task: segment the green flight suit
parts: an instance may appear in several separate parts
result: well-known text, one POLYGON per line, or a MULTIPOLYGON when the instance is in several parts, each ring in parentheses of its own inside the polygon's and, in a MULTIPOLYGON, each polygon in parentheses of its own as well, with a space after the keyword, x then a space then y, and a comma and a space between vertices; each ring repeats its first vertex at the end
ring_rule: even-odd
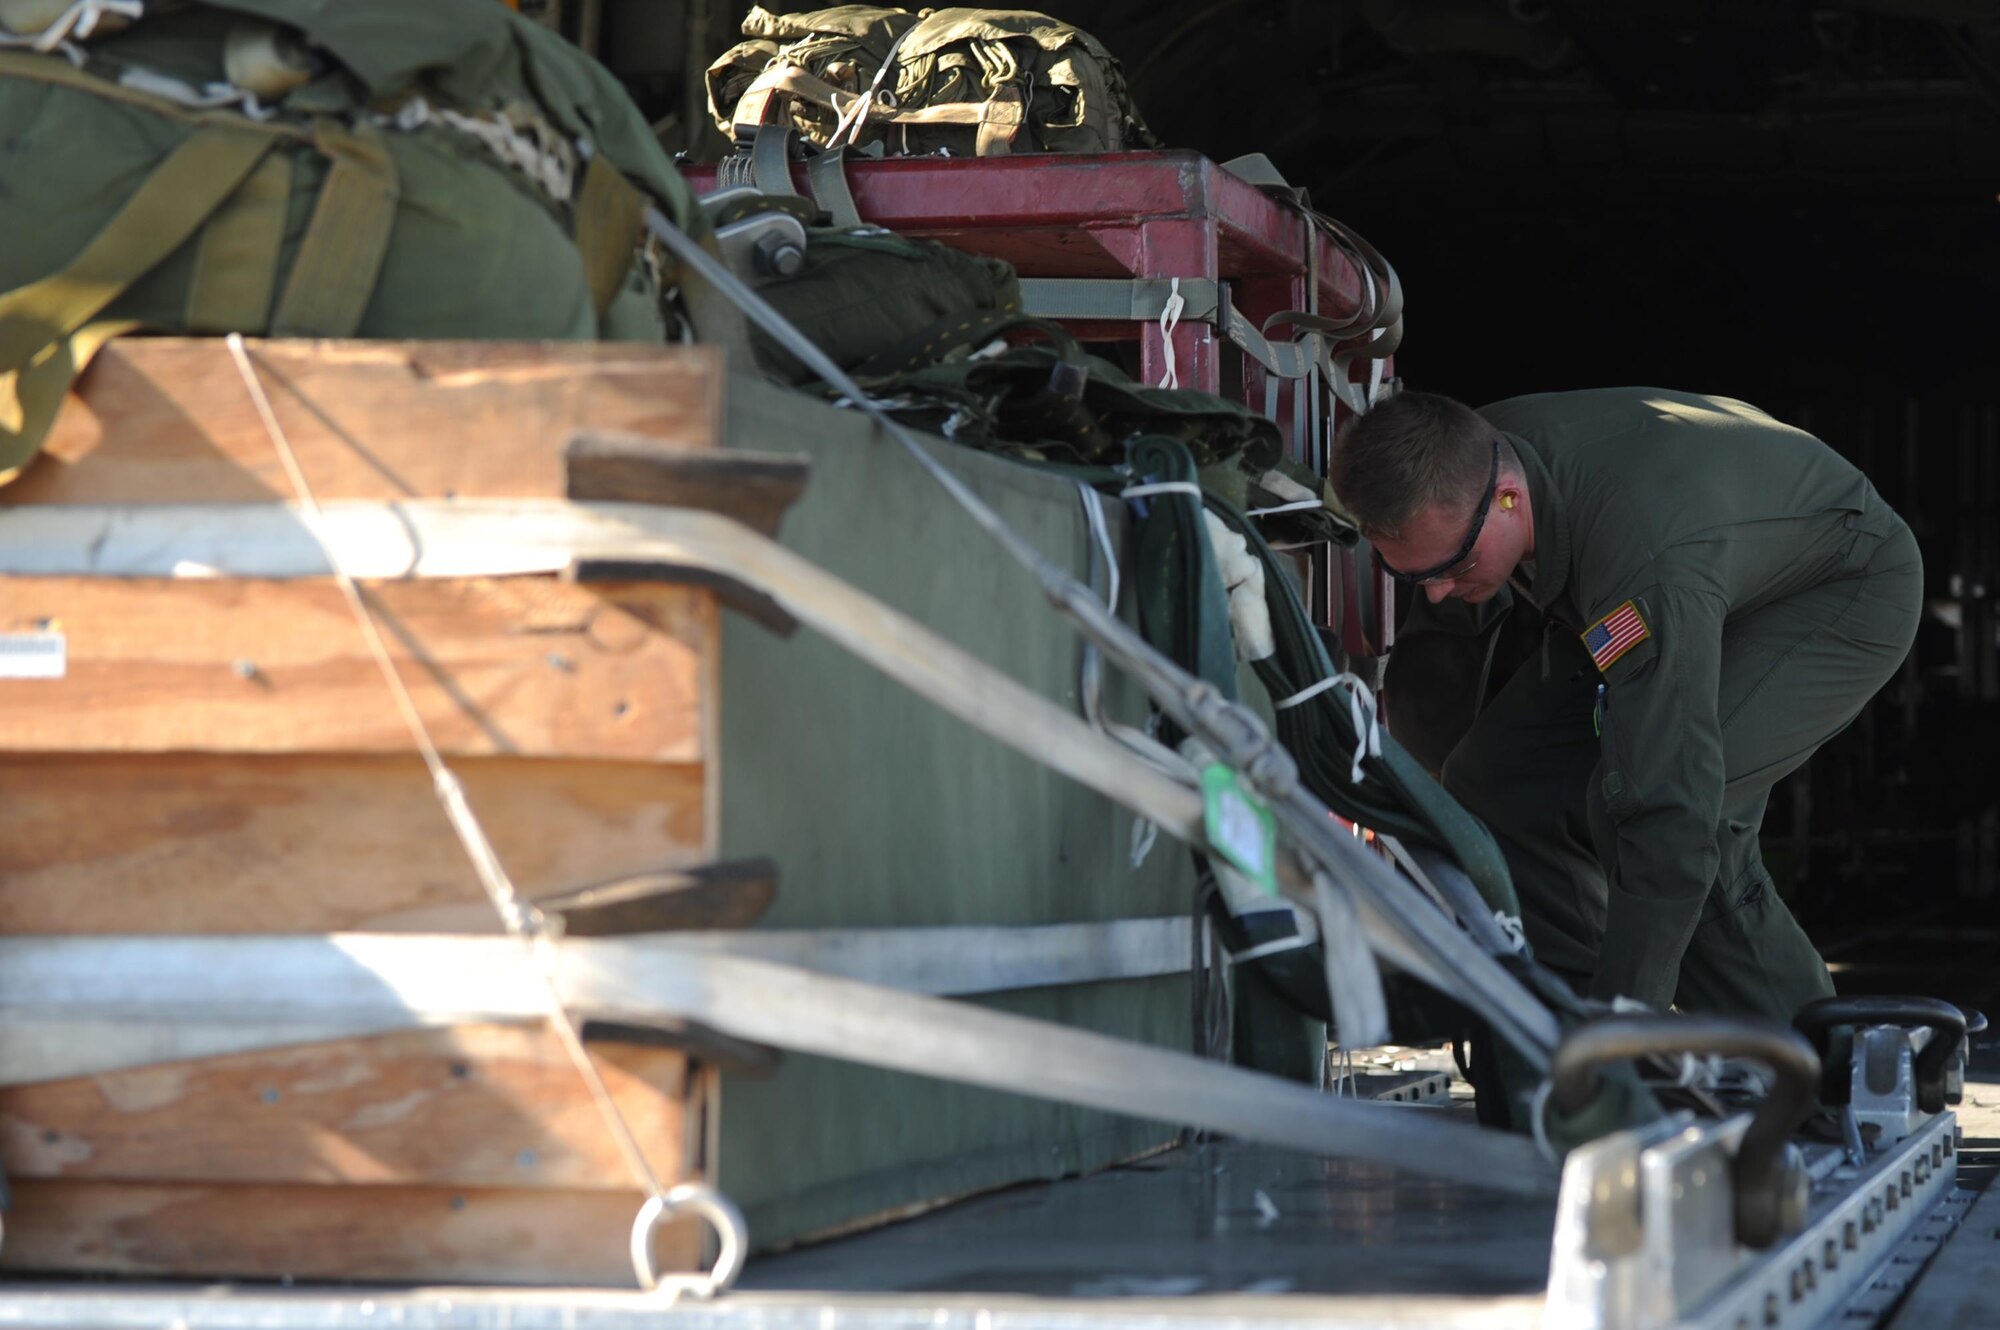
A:
MULTIPOLYGON (((1441 763, 1444 785, 1492 828, 1508 858, 1535 953, 1598 998, 1624 994, 1652 1005, 1789 1018, 1800 1004, 1833 991, 1825 965, 1770 884, 1757 838, 1771 787, 1849 723, 1902 663, 1915 636, 1922 596, 1921 560, 1912 534, 1861 473, 1818 440, 1738 401, 1650 389, 1615 389, 1525 396, 1481 408, 1519 453, 1531 494, 1536 553, 1514 576, 1511 591, 1547 621, 1538 650, 1482 689, 1484 704, 1441 763)), ((1474 674, 1489 674, 1502 604, 1431 606, 1421 598, 1397 650, 1424 659, 1426 633, 1459 634, 1474 674)))

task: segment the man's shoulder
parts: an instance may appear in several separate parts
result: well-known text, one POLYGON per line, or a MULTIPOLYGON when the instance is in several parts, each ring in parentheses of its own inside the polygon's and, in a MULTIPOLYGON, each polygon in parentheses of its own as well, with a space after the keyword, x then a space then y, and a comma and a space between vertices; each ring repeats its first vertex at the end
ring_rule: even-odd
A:
POLYGON ((1508 398, 1478 407, 1479 414, 1499 428, 1531 439, 1556 435, 1582 440, 1629 434, 1663 426, 1741 426, 1746 424, 1787 429, 1760 408, 1727 396, 1653 387, 1629 386, 1537 393, 1508 398))

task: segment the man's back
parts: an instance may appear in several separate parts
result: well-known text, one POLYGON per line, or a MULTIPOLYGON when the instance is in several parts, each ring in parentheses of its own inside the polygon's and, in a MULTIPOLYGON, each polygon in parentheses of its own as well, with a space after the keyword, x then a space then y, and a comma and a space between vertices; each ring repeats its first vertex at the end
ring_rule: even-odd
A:
POLYGON ((1568 587, 1578 613, 1593 619, 1599 602, 1628 597, 1653 585, 1673 585, 1717 595, 1736 614, 1830 575, 1853 530, 1885 535, 1898 521, 1859 471, 1815 437, 1734 399, 1649 388, 1611 388, 1516 397, 1480 408, 1481 416, 1526 443, 1545 470, 1554 492, 1549 497, 1567 531, 1568 587))

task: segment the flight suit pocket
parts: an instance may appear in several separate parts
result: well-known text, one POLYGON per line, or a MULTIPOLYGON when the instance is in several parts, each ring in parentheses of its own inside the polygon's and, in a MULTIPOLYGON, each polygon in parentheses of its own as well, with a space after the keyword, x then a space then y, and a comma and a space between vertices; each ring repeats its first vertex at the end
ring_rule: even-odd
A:
POLYGON ((1614 822, 1621 823, 1639 810, 1640 800, 1631 780, 1624 774, 1616 731, 1609 718, 1617 705, 1618 686, 1630 681, 1655 665, 1659 649, 1657 641, 1650 635, 1625 651, 1604 673, 1604 684, 1599 696, 1597 720, 1602 759, 1602 771, 1599 781, 1599 792, 1604 808, 1614 822))
POLYGON ((1718 840, 1719 864, 1719 886, 1710 892, 1705 904, 1704 915, 1711 919, 1724 917, 1758 906, 1774 886, 1759 853, 1758 825, 1728 818, 1723 822, 1718 840))

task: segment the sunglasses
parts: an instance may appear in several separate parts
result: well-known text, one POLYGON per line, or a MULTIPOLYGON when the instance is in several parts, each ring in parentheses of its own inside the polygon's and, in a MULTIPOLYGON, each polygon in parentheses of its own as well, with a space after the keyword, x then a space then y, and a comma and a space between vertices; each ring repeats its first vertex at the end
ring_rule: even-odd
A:
POLYGON ((1377 550, 1374 554, 1375 561, 1392 579, 1409 584, 1422 585, 1455 579, 1470 571, 1476 564, 1476 558, 1469 558, 1483 530, 1483 526, 1496 493, 1500 459, 1500 441, 1496 437, 1492 446, 1492 457, 1488 483, 1473 515, 1469 531, 1462 544, 1451 557, 1428 569, 1411 572, 1399 571, 1388 564, 1377 550))

